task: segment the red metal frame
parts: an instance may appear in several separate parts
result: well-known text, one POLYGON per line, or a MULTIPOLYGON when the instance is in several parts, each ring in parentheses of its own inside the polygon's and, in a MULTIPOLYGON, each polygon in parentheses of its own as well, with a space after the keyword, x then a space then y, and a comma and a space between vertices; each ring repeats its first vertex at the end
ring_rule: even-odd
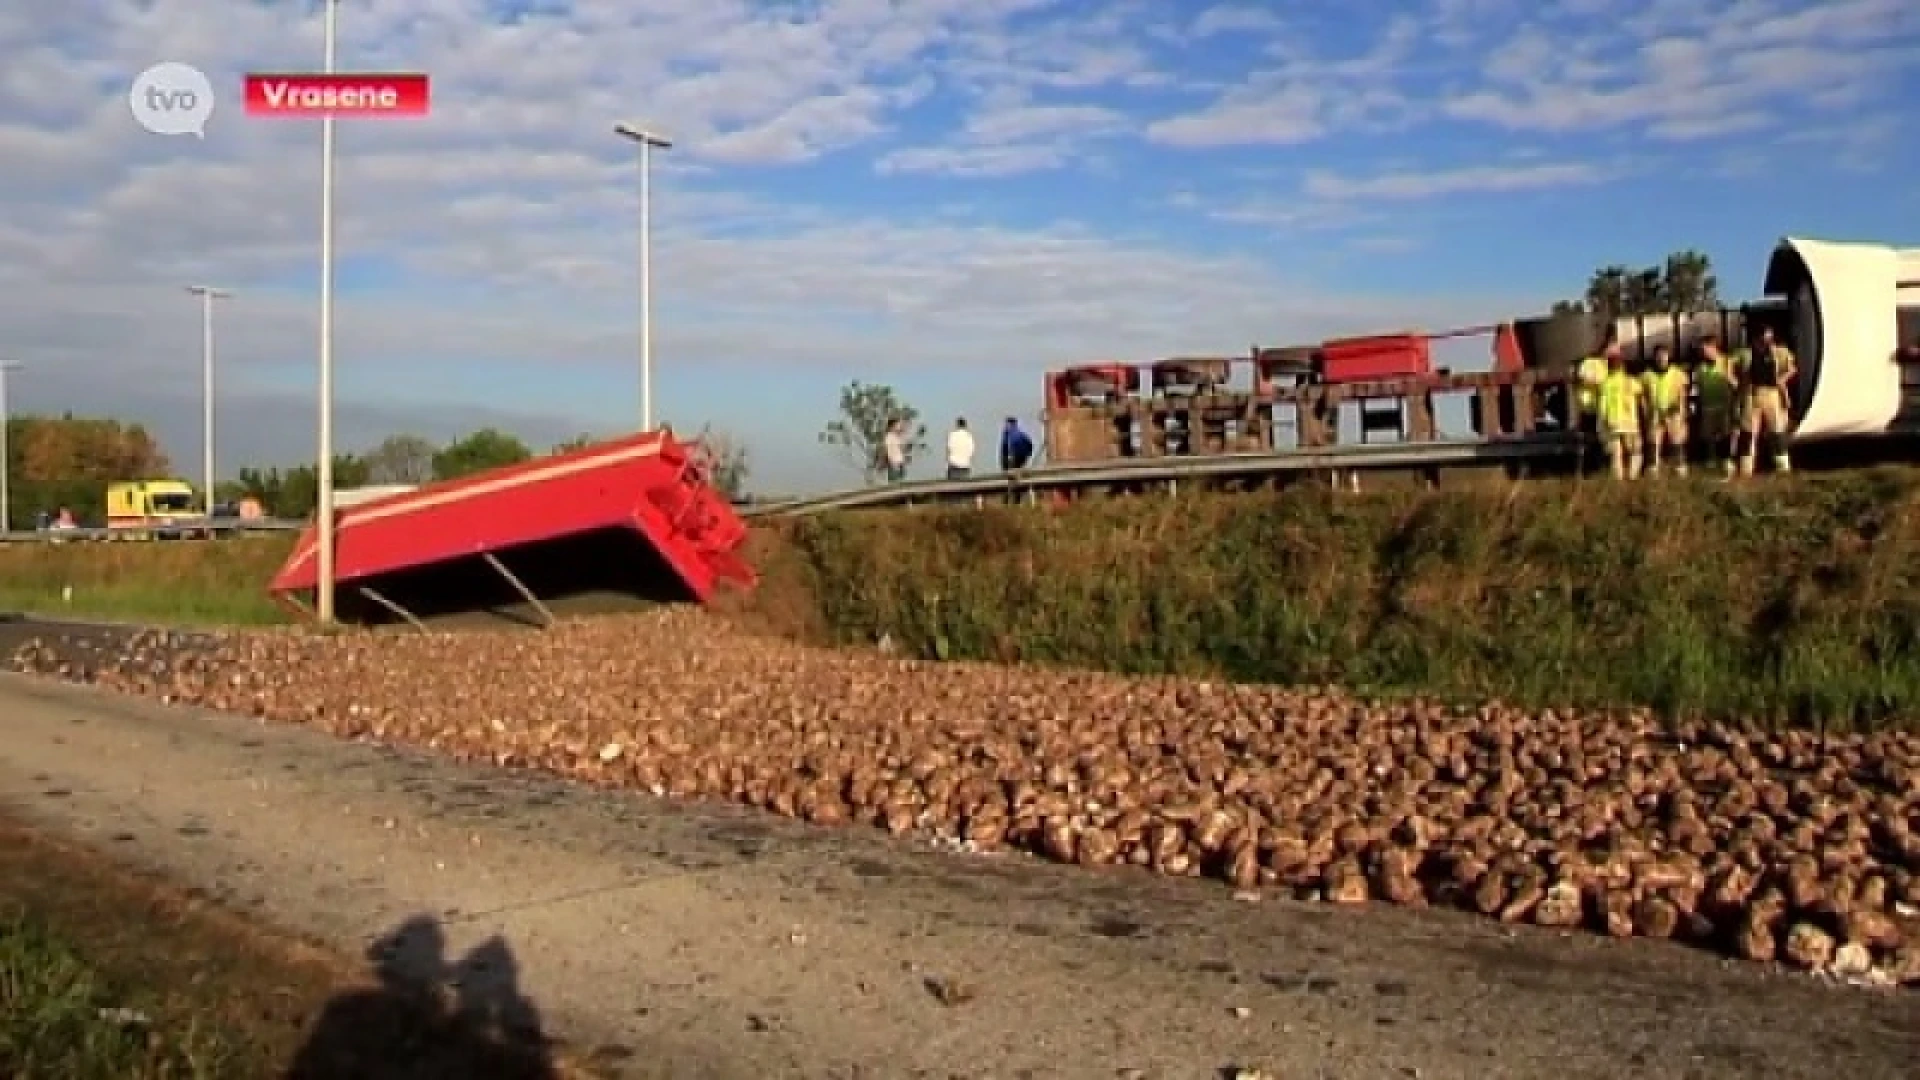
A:
POLYGON ((1520 347, 1516 330, 1512 322, 1498 324, 1493 328, 1494 338, 1492 349, 1494 364, 1494 370, 1504 372, 1518 372, 1525 369, 1526 363, 1520 347))
MULTIPOLYGON (((661 430, 403 492, 336 512, 336 583, 350 583, 389 573, 608 528, 628 528, 650 543, 699 600, 707 601, 722 581, 751 588, 756 575, 737 553, 746 540, 747 528, 724 497, 708 485, 696 448, 661 430)), ((309 526, 268 591, 291 608, 292 594, 317 587, 317 537, 309 526)))
POLYGON ((1320 346, 1322 381, 1331 384, 1374 381, 1396 378, 1419 378, 1432 374, 1431 340, 1426 334, 1405 333, 1328 340, 1320 346))
POLYGON ((1142 373, 1138 367, 1121 363, 1082 365, 1048 373, 1045 382, 1046 403, 1048 410, 1072 407, 1075 397, 1070 387, 1076 379, 1088 376, 1110 380, 1125 395, 1138 394, 1142 385, 1142 373))

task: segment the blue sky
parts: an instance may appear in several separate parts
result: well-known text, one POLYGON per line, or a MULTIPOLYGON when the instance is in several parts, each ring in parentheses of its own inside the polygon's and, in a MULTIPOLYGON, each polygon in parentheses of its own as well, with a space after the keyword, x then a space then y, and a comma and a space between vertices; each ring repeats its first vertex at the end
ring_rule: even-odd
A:
MULTIPOLYGON (((1605 262, 1649 263, 1682 246, 1711 253, 1731 298, 1753 293, 1768 249, 1783 234, 1920 244, 1914 120, 1920 6, 1898 0, 1600 0, 1174 4, 975 0, 495 2, 476 0, 349 0, 341 12, 343 67, 427 71, 436 81, 431 117, 342 125, 338 416, 348 444, 401 428, 441 436, 493 422, 545 443, 579 430, 613 434, 637 421, 637 166, 611 124, 634 118, 675 138, 654 169, 656 412, 684 430, 714 422, 750 446, 761 486, 785 490, 839 486, 853 479, 814 441, 845 381, 891 383, 939 429, 951 415, 1035 417, 1043 370, 1086 360, 1229 352, 1356 331, 1456 325, 1539 311, 1605 262)), ((0 79, 0 274, 16 407, 116 411, 153 423, 184 460, 198 447, 198 313, 180 285, 208 279, 238 292, 219 313, 222 466, 312 454, 318 131, 311 122, 246 118, 237 106, 243 72, 318 67, 316 5, 252 0, 88 0, 0 14, 0 49, 17 59, 0 79), (162 59, 195 63, 225 96, 204 140, 160 138, 134 126, 124 94, 135 73, 162 59)))

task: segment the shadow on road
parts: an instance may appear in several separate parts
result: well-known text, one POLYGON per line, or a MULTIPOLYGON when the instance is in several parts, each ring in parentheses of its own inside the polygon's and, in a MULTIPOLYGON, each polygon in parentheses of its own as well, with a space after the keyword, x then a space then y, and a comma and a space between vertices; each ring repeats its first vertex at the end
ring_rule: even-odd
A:
POLYGON ((518 965, 507 943, 496 936, 480 943, 455 963, 447 959, 445 935, 437 919, 422 914, 408 919, 368 949, 368 957, 380 986, 341 994, 328 1002, 285 1075, 290 1080, 363 1080, 369 1078, 556 1080, 560 1075, 536 1008, 518 989, 518 965))

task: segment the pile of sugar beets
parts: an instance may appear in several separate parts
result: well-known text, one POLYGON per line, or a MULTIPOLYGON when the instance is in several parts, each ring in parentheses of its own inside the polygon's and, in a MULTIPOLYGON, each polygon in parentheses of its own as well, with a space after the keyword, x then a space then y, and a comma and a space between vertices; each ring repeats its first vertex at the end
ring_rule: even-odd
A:
POLYGON ((1449 707, 1423 701, 1375 702, 1333 692, 899 660, 869 652, 812 649, 746 633, 705 612, 670 610, 567 624, 543 633, 246 633, 207 638, 154 633, 89 648, 76 640, 35 642, 15 656, 16 668, 98 682, 120 690, 319 727, 337 735, 433 748, 466 759, 540 769, 674 797, 735 800, 822 825, 869 824, 898 833, 935 830, 985 849, 1009 846, 1088 866, 1121 864, 1309 895, 1338 904, 1450 905, 1514 923, 1663 938, 1881 984, 1920 984, 1920 734, 1769 733, 1713 722, 1666 723, 1648 714, 1449 707))

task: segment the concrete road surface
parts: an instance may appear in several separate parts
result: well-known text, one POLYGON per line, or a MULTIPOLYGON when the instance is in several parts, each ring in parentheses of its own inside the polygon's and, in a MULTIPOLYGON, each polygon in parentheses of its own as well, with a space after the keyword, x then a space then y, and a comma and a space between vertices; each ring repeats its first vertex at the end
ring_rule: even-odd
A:
POLYGON ((308 731, 112 698, 87 689, 0 676, 0 800, 10 812, 206 888, 233 905, 318 936, 354 954, 415 915, 440 928, 452 953, 498 934, 513 953, 488 978, 516 981, 555 1033, 640 1077, 1202 1078, 1247 1065, 1280 1077, 1430 1078, 1829 1077, 1857 1080, 1920 1076, 1920 995, 1837 988, 1668 945, 1509 929, 1467 916, 1240 900, 1220 885, 1160 880, 1134 872, 1092 873, 1010 857, 942 853, 859 830, 822 831, 733 808, 680 806, 323 738, 308 731))

